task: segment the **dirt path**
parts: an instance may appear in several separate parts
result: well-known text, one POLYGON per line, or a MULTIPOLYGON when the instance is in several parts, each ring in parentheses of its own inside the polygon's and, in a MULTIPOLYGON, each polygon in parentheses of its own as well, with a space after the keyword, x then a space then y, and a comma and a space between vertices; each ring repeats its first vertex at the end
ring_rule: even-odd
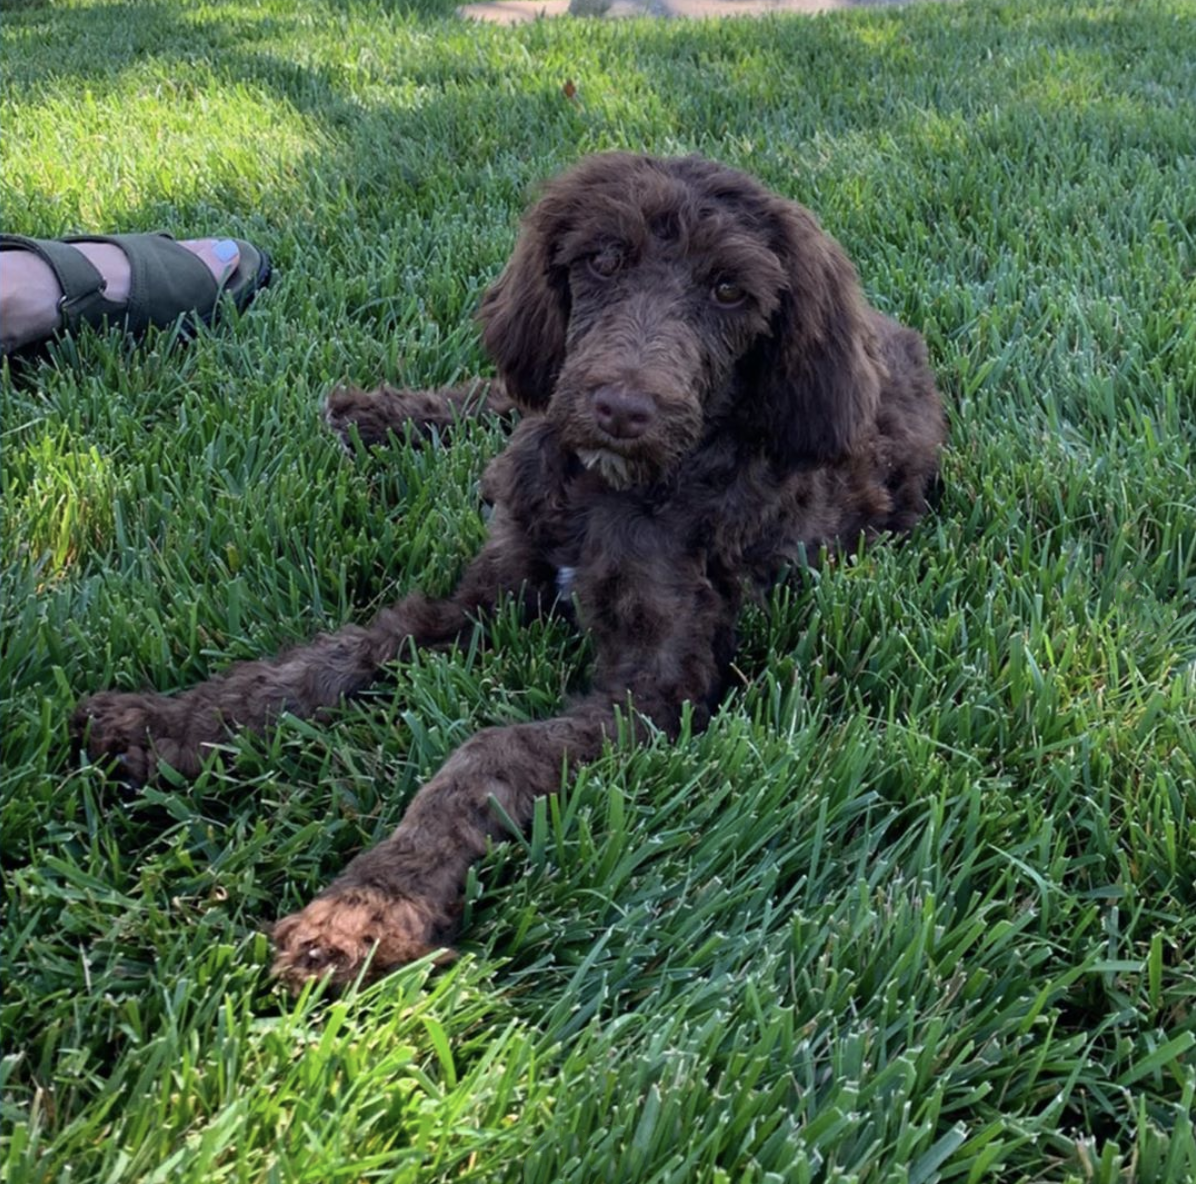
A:
POLYGON ((465 18, 505 24, 513 24, 565 15, 620 17, 643 16, 698 19, 716 17, 756 16, 778 12, 817 13, 835 9, 889 6, 906 0, 485 0, 458 8, 458 13, 465 18))

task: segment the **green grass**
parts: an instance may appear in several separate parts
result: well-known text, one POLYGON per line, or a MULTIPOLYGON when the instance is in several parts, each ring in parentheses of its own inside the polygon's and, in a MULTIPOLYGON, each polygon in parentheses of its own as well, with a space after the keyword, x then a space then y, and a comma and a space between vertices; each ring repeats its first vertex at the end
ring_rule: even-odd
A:
POLYGON ((3 1061, 5 1182, 565 1181, 1158 1182, 1196 1180, 1196 6, 1191 1, 966 3, 729 24, 549 23, 509 31, 454 22, 447 4, 348 0, 129 1, 10 5, 3 18, 4 228, 47 236, 85 228, 238 234, 271 249, 278 279, 246 315, 182 349, 89 334, 3 386, 3 1061), (420 781, 478 725, 551 713, 586 661, 562 627, 493 626, 495 645, 412 661, 324 726, 287 722, 272 736, 238 739, 197 783, 128 792, 70 757, 65 722, 77 697, 106 686, 171 688, 352 618, 414 586, 445 591, 483 534, 473 484, 501 437, 478 427, 447 448, 347 460, 317 424, 321 392, 338 379, 446 382, 484 365, 468 314, 509 251, 516 215, 536 182, 585 152, 609 147, 704 152, 749 169, 815 209, 857 262, 872 301, 925 331, 952 417, 944 503, 904 549, 875 547, 746 620, 741 685, 705 735, 610 753, 541 809, 528 837, 495 849, 471 879, 461 961, 445 973, 417 965, 344 1000, 283 998, 270 984, 264 924, 312 895, 354 852, 392 827, 420 781))

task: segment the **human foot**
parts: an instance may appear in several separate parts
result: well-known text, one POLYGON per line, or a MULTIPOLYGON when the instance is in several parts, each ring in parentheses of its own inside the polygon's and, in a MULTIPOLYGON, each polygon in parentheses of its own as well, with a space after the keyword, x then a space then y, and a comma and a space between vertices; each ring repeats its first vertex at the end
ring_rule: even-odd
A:
POLYGON ((250 244, 215 238, 189 240, 178 243, 166 236, 144 234, 68 240, 34 240, 10 235, 0 236, 0 330, 4 355, 37 344, 62 329, 74 329, 82 321, 99 326, 105 320, 124 323, 130 332, 140 332, 150 325, 169 326, 181 313, 194 313, 204 320, 210 319, 222 291, 229 292, 241 308, 270 277, 269 259, 250 244))

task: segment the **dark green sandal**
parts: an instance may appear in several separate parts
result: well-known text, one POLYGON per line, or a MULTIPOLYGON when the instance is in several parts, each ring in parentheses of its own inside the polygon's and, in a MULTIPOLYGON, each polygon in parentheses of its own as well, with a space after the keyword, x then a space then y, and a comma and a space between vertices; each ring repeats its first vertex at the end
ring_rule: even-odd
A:
MULTIPOLYGON (((269 255, 247 242, 235 239, 240 255, 237 268, 219 285, 206 264, 164 232, 120 235, 78 235, 50 241, 9 234, 0 235, 0 250, 28 250, 47 262, 64 292, 58 303, 63 324, 44 340, 49 340, 58 333, 76 331, 82 323, 101 329, 104 325, 119 326, 134 335, 142 335, 149 327, 170 328, 182 317, 184 332, 200 323, 210 325, 226 295, 241 312, 272 276, 269 255), (88 259, 69 244, 81 242, 116 244, 127 256, 130 266, 130 288, 128 300, 119 304, 104 297, 106 281, 88 259)), ((20 354, 39 349, 46 341, 37 341, 21 347, 20 354)))

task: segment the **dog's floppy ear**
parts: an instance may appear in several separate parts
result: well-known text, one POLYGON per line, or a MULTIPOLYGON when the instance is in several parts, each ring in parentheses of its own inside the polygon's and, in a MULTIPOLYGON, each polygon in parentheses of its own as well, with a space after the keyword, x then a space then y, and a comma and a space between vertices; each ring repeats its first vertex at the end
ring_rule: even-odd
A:
POLYGON ((810 212, 791 202, 779 202, 773 211, 774 245, 786 271, 787 286, 773 315, 771 335, 762 339, 745 360, 751 429, 766 452, 784 468, 831 462, 849 454, 860 432, 874 417, 885 369, 854 267, 838 244, 823 232, 810 212))
POLYGON ((566 331, 571 304, 566 270, 552 259, 563 225, 563 212, 552 194, 548 194, 525 215, 512 256, 503 271, 483 297, 478 315, 484 344, 510 397, 524 410, 538 410, 547 405, 565 357, 566 331))

